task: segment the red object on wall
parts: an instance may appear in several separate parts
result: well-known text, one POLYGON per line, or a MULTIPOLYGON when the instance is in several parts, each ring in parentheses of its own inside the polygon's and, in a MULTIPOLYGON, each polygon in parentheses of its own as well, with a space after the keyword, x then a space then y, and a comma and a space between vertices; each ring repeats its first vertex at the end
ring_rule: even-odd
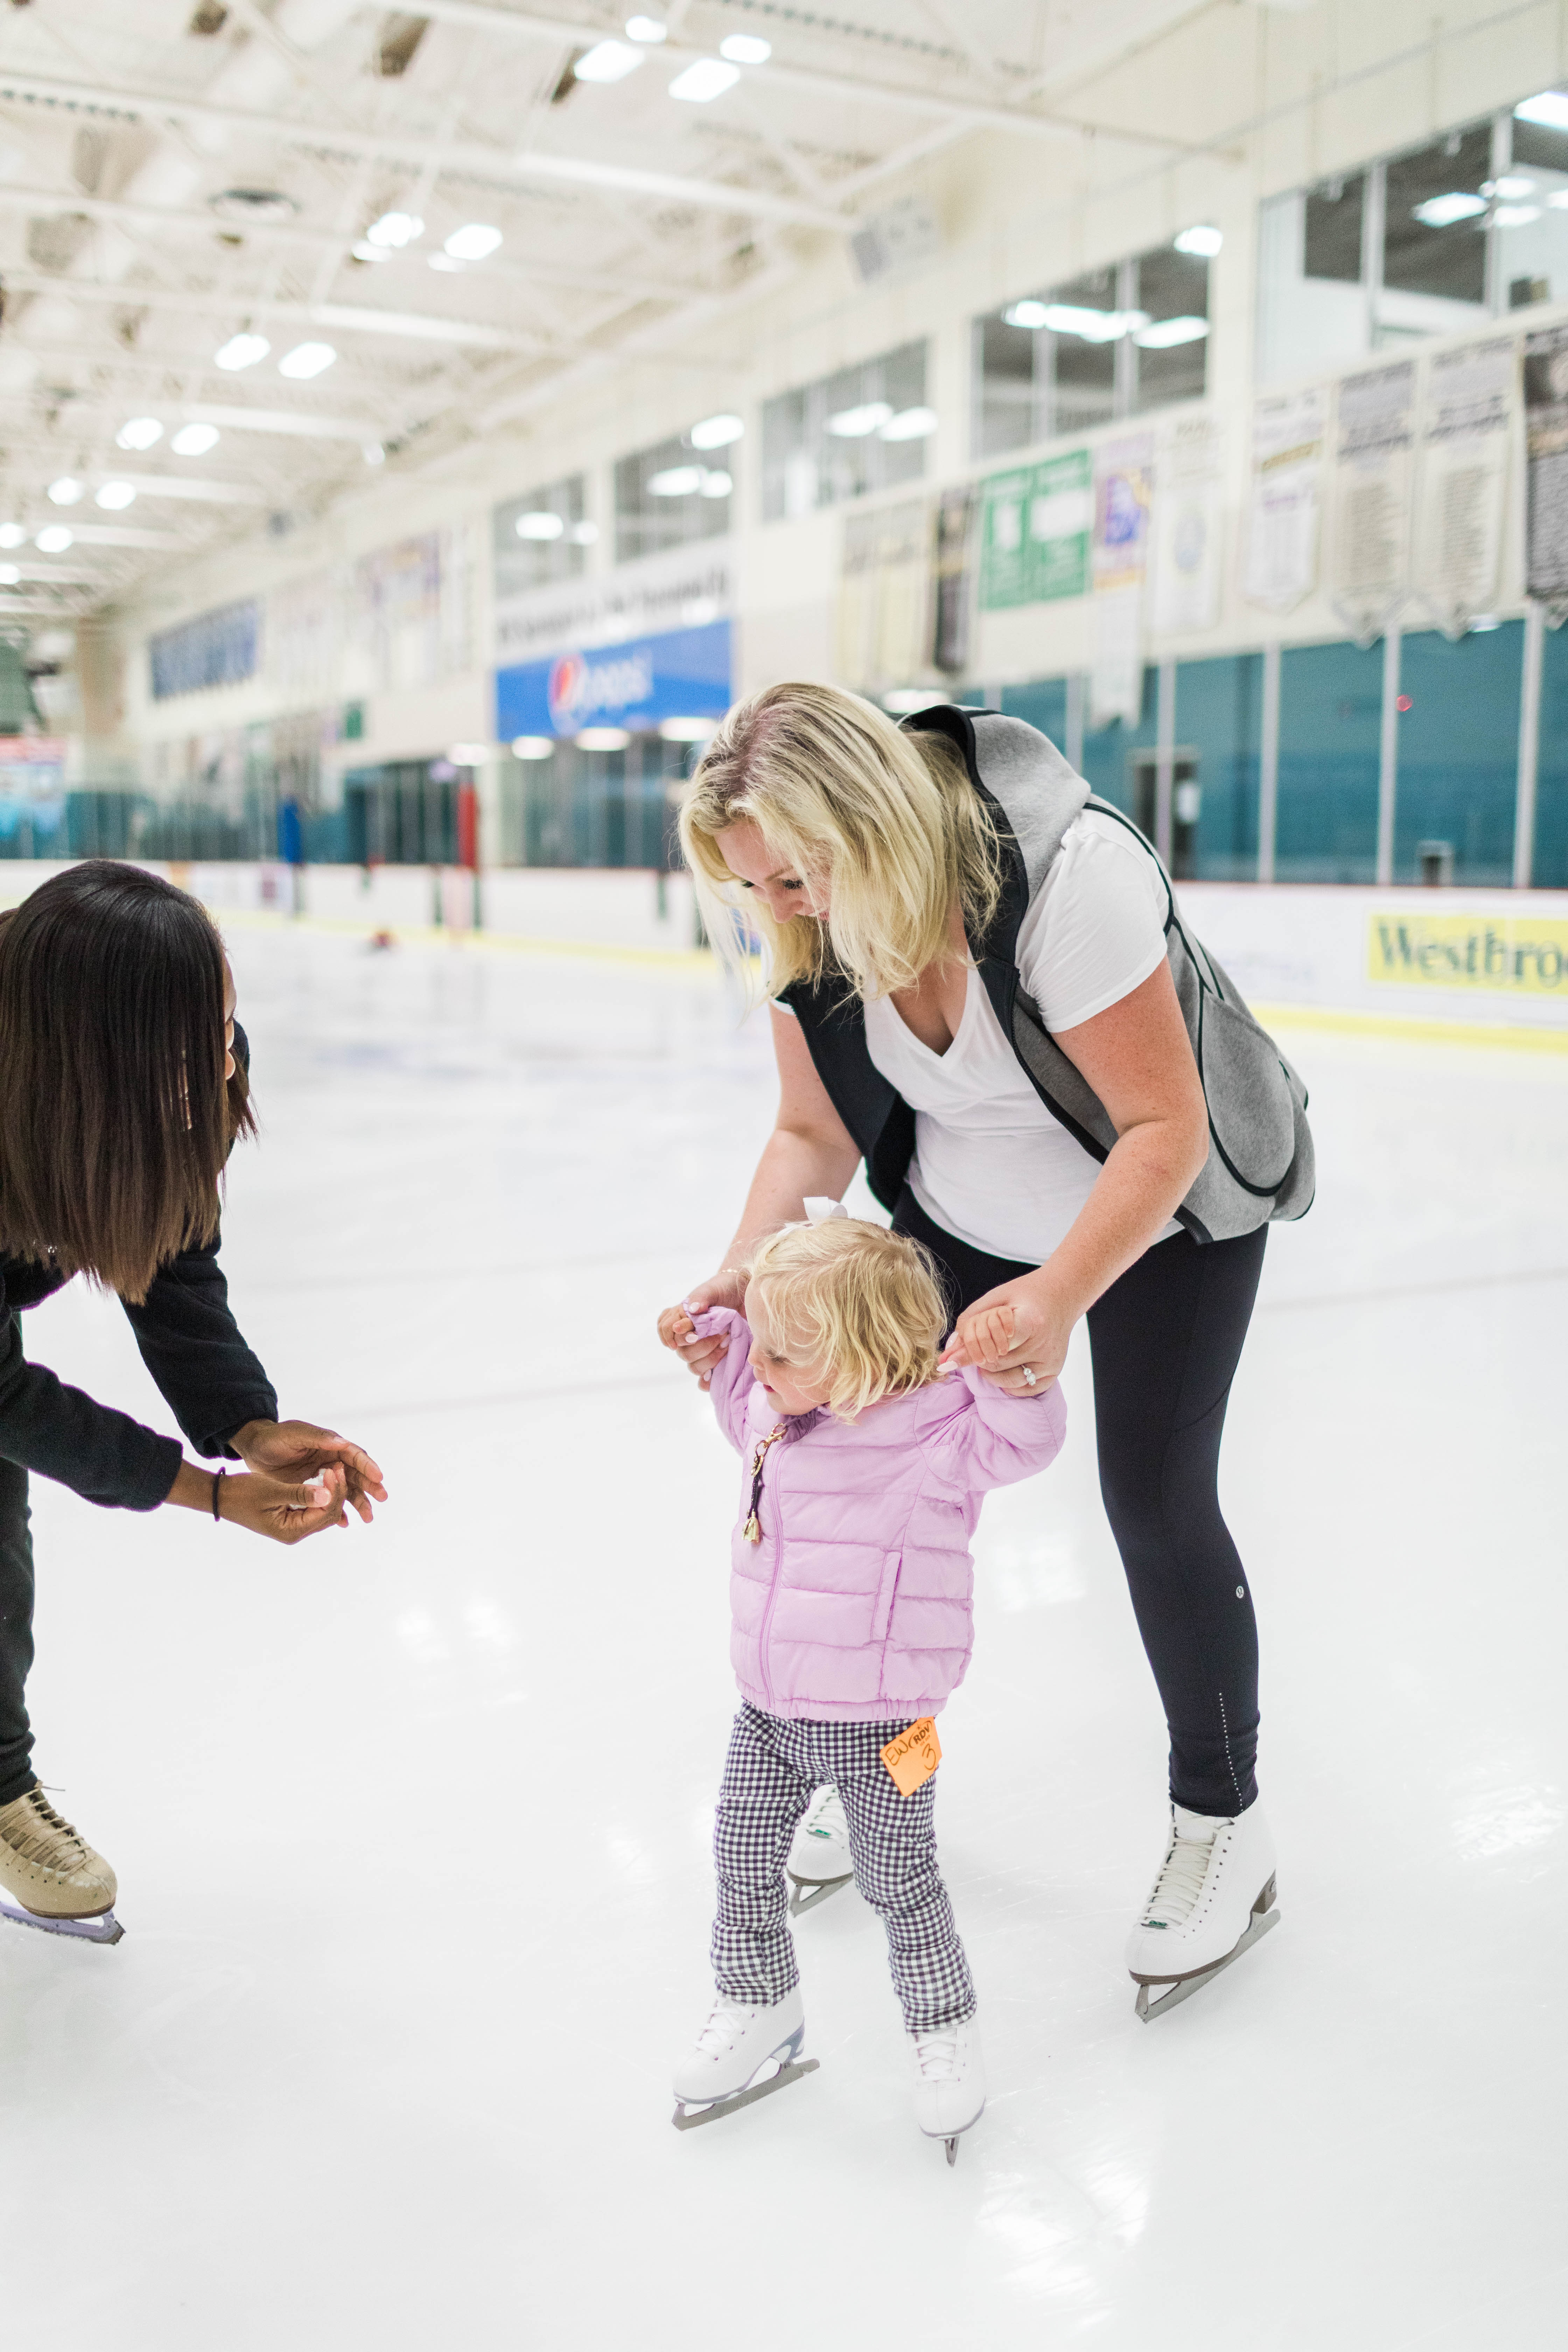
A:
POLYGON ((477 871, 479 843, 479 806, 477 788, 471 778, 458 782, 457 803, 457 863, 463 868, 477 871))

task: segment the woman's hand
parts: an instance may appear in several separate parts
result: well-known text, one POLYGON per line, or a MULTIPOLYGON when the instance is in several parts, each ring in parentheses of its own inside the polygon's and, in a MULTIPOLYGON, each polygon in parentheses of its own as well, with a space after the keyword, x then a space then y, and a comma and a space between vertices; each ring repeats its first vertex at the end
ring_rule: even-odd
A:
POLYGON ((986 1293, 963 1313, 940 1360, 946 1367, 973 1366, 1009 1394, 1037 1395, 1053 1385, 1064 1363, 1075 1318, 1065 1309, 1043 1269, 1041 1273, 1021 1277, 986 1293), (1025 1377, 1026 1369, 1035 1376, 1032 1381, 1025 1377))
MULTIPOLYGON (((348 1473, 335 1464, 302 1485, 258 1475, 220 1475, 216 1479, 217 1517, 289 1546, 332 1526, 347 1528, 348 1473)), ((183 1461, 166 1499, 170 1504, 210 1514, 214 1507, 215 1475, 201 1465, 183 1461)))
POLYGON ((743 1304, 747 1279, 743 1273, 732 1269, 723 1271, 694 1287, 681 1305, 666 1308, 658 1317, 658 1332, 662 1345, 677 1354, 687 1368, 699 1377, 701 1387, 709 1388, 712 1369, 724 1358, 729 1339, 721 1335, 704 1339, 697 1336, 693 1316, 713 1307, 728 1307, 739 1312, 743 1304))
POLYGON ((335 1465, 342 1472, 344 1497, 366 1525, 374 1519, 369 1498, 383 1502, 388 1498, 380 1468, 363 1449, 332 1431, 297 1419, 280 1423, 254 1421, 244 1425, 229 1441, 249 1471, 285 1481, 309 1480, 335 1465))

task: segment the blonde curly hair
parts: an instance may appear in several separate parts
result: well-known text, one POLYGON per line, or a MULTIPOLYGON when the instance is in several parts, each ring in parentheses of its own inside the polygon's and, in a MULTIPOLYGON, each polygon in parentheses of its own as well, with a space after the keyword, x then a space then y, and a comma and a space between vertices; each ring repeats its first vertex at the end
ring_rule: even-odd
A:
POLYGON ((743 1269, 757 1287, 777 1338, 825 1368, 831 1384, 827 1407, 848 1422, 885 1397, 910 1393, 938 1377, 938 1355, 949 1323, 934 1261, 919 1243, 868 1221, 836 1217, 816 1225, 792 1225, 760 1241, 743 1269))
POLYGON ((837 970, 862 997, 877 997, 914 985, 927 967, 948 958, 950 909, 958 902, 972 933, 985 929, 1002 888, 1001 856, 994 824, 952 743, 936 732, 904 732, 872 704, 835 687, 785 681, 736 703, 710 741, 686 791, 679 816, 680 839, 710 940, 759 997, 837 970), (759 898, 744 890, 722 858, 717 836, 742 823, 752 824, 779 862, 828 889, 828 913, 774 924, 759 898), (742 909, 764 943, 766 973, 749 971, 742 909))

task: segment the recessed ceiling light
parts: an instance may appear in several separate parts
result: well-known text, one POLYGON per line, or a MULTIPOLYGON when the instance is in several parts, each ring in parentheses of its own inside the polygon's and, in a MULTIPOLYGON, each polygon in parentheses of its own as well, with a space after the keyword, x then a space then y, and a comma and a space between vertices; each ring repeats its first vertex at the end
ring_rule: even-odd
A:
POLYGON ((279 373, 294 380, 309 380, 320 374, 335 363, 337 353, 331 345, 319 341, 306 341, 294 347, 279 361, 279 373))
POLYGON ((127 421, 120 429, 116 436, 117 446, 122 448, 141 451, 152 447, 163 437, 163 426, 159 420, 150 417, 137 417, 127 421))
POLYGON ((132 483, 115 478, 102 484, 96 494, 96 503, 101 509, 110 511, 123 510, 134 502, 137 493, 132 483))
POLYGON ((13 522, 0 524, 0 547, 14 548, 26 544, 27 534, 23 526, 13 522))
POLYGON ((719 413, 700 420, 690 428, 688 437, 694 448, 704 451, 727 446, 742 437, 744 430, 743 421, 739 415, 730 413, 719 413))
POLYGON ((555 738, 532 735, 521 735, 512 740, 510 749, 514 757, 521 761, 542 761, 552 757, 556 748, 555 738))
POLYGON ((394 210, 382 215, 365 231, 366 239, 373 247, 401 248, 414 242, 424 233, 425 224, 421 218, 405 212, 394 210))
POLYGON ((709 103, 731 88, 740 79, 739 67, 715 58, 702 58, 695 60, 668 84, 668 94, 679 100, 695 103, 709 103))
POLYGON ((596 44, 577 59, 573 69, 575 79, 586 82, 605 84, 619 81, 643 63, 643 51, 616 39, 605 39, 596 44))
POLYGON ((469 223, 453 231, 445 240, 445 253, 460 261, 482 261, 495 252, 503 241, 503 233, 497 227, 484 223, 469 223))
POLYGON ((51 554, 65 552, 74 542, 74 533, 67 527, 62 525, 46 526, 36 535, 35 544, 41 551, 51 554))
POLYGON ((363 262, 383 263, 393 257, 390 248, 370 244, 366 239, 361 239, 353 245, 351 251, 353 257, 363 262))
POLYGON ((1209 225, 1196 225, 1177 234, 1173 242, 1176 251, 1191 256, 1213 259, 1223 247, 1223 234, 1218 228, 1209 225))
POLYGON ((268 355, 271 348, 268 339, 257 333, 242 331, 230 338, 214 355, 215 365, 227 372, 237 372, 257 363, 268 355))
POLYGON ((646 15, 635 15, 626 21, 625 27, 627 37, 632 41, 650 45, 661 44, 667 37, 668 28, 663 22, 646 15))
POLYGON ((362 454, 363 460, 368 466, 378 467, 384 462, 385 453, 384 446, 379 442, 368 442, 362 446, 362 454))
POLYGON ((79 502, 84 493, 84 485, 79 480, 68 476, 60 478, 48 486, 47 495, 52 503, 61 506, 69 506, 79 502))
POLYGON ((551 510, 530 510, 518 515, 514 524, 515 534, 521 540, 542 542, 552 541, 562 536, 565 529, 564 519, 551 510))
POLYGON ((772 44, 765 39, 752 35, 738 33, 725 37, 720 43, 720 56, 738 66, 756 67, 765 64, 772 56, 772 44))
POLYGON ((20 569, 14 563, 5 562, 0 564, 0 584, 13 586, 18 583, 21 578, 20 569))
POLYGON ((185 425, 173 436, 170 446, 173 453, 182 457, 199 457, 206 454, 217 445, 220 436, 216 427, 202 423, 185 425))

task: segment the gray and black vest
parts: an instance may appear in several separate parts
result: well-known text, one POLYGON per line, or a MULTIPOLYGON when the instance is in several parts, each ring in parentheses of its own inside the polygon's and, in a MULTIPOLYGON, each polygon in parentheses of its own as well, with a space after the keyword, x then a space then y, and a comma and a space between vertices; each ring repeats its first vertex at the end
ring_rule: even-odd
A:
MULTIPOLYGON (((1184 929, 1166 872, 1153 847, 1121 812, 1097 798, 1051 742, 1029 724, 994 713, 940 705, 906 720, 907 729, 946 735, 963 757, 972 785, 989 807, 1002 847, 1005 871, 1001 899, 984 938, 970 940, 971 951, 1005 1034, 1047 1108, 1098 1161, 1105 1161, 1117 1133, 1100 1099, 1050 1035, 1019 979, 1015 947, 1025 915, 1059 852, 1067 829, 1087 807, 1121 824, 1156 865, 1165 891, 1167 958, 1205 1092, 1211 1143, 1208 1160, 1174 1215, 1198 1243, 1238 1237, 1274 1219, 1299 1219, 1313 1202, 1314 1161, 1304 1086, 1216 962, 1184 929)), ((914 1112, 870 1060, 861 1003, 831 971, 816 982, 796 982, 783 995, 801 1023, 816 1071, 864 1159, 870 1190, 886 1209, 896 1208, 915 1146, 914 1112)))

